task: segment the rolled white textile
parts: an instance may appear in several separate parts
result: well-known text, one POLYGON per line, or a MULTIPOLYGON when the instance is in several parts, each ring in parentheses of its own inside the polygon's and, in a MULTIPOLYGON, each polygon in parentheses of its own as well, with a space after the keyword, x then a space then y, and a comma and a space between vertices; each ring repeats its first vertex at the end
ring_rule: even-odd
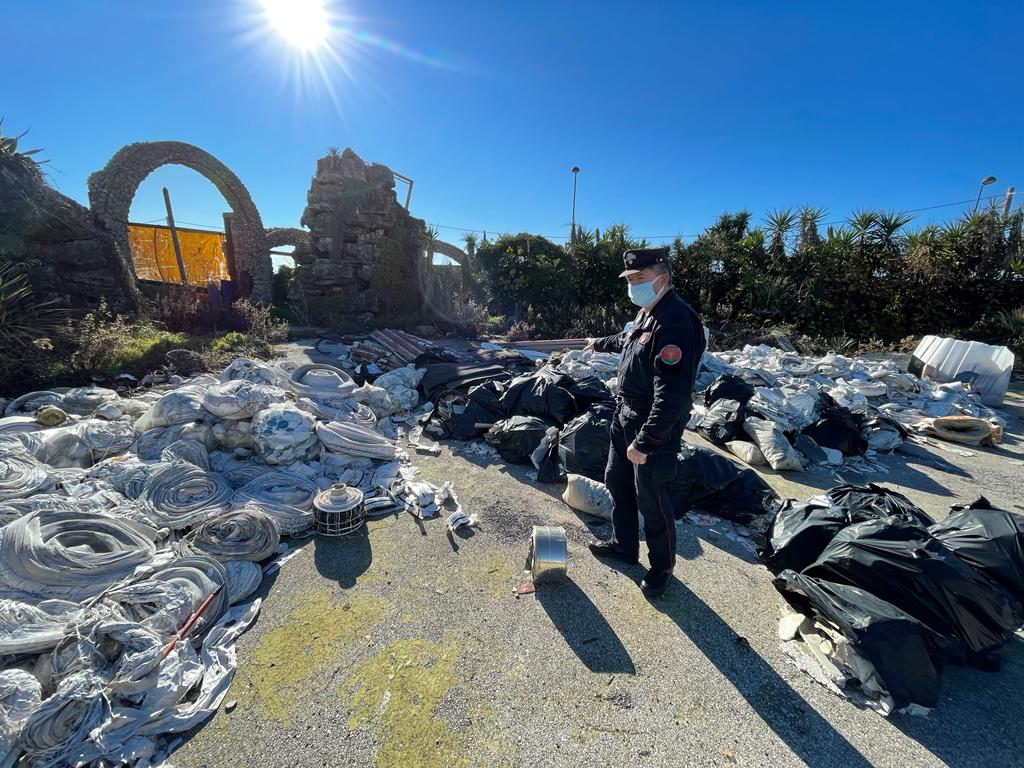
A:
POLYGON ((83 610, 78 603, 62 600, 43 600, 33 604, 16 600, 0 599, 0 656, 23 654, 35 654, 50 650, 59 644, 66 634, 66 627, 75 615, 83 610))
POLYGON ((141 434, 132 448, 141 460, 154 461, 159 460, 162 450, 175 441, 182 439, 191 439, 202 443, 209 451, 217 446, 210 427, 206 422, 187 422, 166 427, 151 430, 141 434))
POLYGON ((0 765, 13 765, 18 756, 16 745, 18 735, 23 721, 29 717, 40 705, 42 691, 40 682, 30 673, 17 667, 0 671, 0 765))
POLYGON ((273 405, 286 402, 288 398, 284 390, 274 386, 256 383, 242 379, 220 383, 211 387, 203 396, 202 405, 209 412, 221 418, 235 420, 252 418, 257 412, 273 405))
POLYGON ((185 439, 175 441, 161 451, 161 462, 172 462, 176 460, 184 461, 206 471, 210 470, 208 451, 203 444, 194 440, 185 439))
POLYGON ((320 488, 312 482, 295 474, 276 471, 266 473, 256 478, 235 492, 232 504, 238 510, 250 505, 267 514, 274 520, 283 535, 292 535, 311 527, 313 520, 312 509, 314 500, 320 488))
POLYGON ((314 431, 315 421, 311 415, 293 408, 273 407, 258 412, 252 421, 252 435, 257 455, 269 464, 289 464, 295 461, 303 461, 315 458, 319 454, 320 444, 314 431))
POLYGON ((252 480, 273 470, 264 464, 255 462, 247 457, 240 457, 226 451, 214 451, 209 456, 211 469, 219 473, 236 489, 241 487, 252 480))
POLYGON ((218 593, 201 617, 196 622, 186 636, 195 646, 200 643, 207 630, 217 622, 228 607, 228 592, 226 588, 227 576, 223 565, 214 558, 203 555, 188 555, 173 560, 155 571, 151 579, 158 581, 177 583, 187 588, 191 595, 193 604, 190 613, 198 608, 206 598, 220 588, 218 593))
POLYGON ((311 363, 299 366, 289 376, 289 387, 297 396, 309 398, 330 405, 352 396, 356 389, 356 384, 350 376, 339 368, 324 364, 311 363))
POLYGON ((64 396, 56 392, 43 390, 30 392, 16 398, 8 403, 3 411, 3 416, 26 415, 32 415, 40 408, 46 405, 52 405, 61 406, 64 396))
POLYGON ((376 425, 378 420, 376 414, 368 406, 353 399, 341 401, 336 407, 329 407, 308 398, 299 398, 296 403, 296 407, 326 421, 334 421, 354 423, 359 426, 371 429, 376 425))
POLYGON ((350 423, 330 422, 330 423, 316 423, 316 433, 323 445, 330 451, 368 458, 384 460, 389 460, 397 457, 399 450, 395 443, 373 431, 350 423))
POLYGON ((253 505, 248 505, 241 508, 223 513, 206 521, 185 536, 178 545, 183 554, 203 554, 224 562, 235 560, 249 560, 257 562, 267 559, 275 553, 280 541, 279 529, 273 518, 253 505))
POLYGON ((72 674, 61 681, 55 693, 42 702, 24 721, 17 743, 17 748, 24 751, 31 765, 47 766, 63 764, 63 752, 86 740, 92 730, 101 724, 109 714, 109 706, 104 692, 105 681, 92 671, 81 671, 72 674))
POLYGON ((208 472, 184 461, 164 465, 144 482, 140 496, 153 510, 153 518, 163 527, 179 530, 193 526, 230 509, 230 501, 233 491, 226 479, 216 473, 208 472))
POLYGON ((261 567, 251 560, 234 560, 224 563, 228 581, 228 599, 231 606, 243 601, 253 594, 259 587, 263 579, 263 571, 261 567))
POLYGON ((26 432, 30 433, 40 431, 42 427, 33 416, 12 415, 0 418, 0 436, 12 435, 26 432))
POLYGON ((108 403, 120 400, 119 396, 114 390, 93 386, 87 386, 70 389, 65 393, 59 406, 68 413, 84 416, 90 415, 98 408, 108 403))
POLYGON ((80 433, 82 442, 91 449, 94 461, 99 461, 124 452, 136 441, 137 435, 131 424, 126 421, 110 421, 99 419, 88 419, 76 425, 80 433))
POLYGON ((41 598, 83 599, 97 595, 107 587, 128 576, 138 566, 149 562, 155 554, 156 530, 140 523, 92 512, 64 510, 40 510, 28 514, 0 529, 0 591, 10 596, 25 594, 41 598))
POLYGON ((0 502, 27 497, 52 486, 52 481, 46 467, 34 458, 24 453, 18 454, 6 452, 0 455, 0 502))

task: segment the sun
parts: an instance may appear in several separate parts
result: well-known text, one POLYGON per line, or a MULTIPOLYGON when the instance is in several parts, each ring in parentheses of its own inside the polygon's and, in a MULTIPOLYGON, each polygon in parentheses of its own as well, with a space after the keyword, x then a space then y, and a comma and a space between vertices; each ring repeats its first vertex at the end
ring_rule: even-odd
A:
POLYGON ((328 17, 322 0, 261 0, 264 12, 271 26, 293 46, 305 52, 314 52, 325 43, 329 29, 328 17))

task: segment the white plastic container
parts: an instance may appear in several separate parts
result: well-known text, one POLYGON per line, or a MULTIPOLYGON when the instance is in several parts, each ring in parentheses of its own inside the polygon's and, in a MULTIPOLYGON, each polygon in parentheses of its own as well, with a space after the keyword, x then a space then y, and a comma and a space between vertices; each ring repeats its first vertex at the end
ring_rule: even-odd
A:
POLYGON ((962 381, 970 385, 981 397, 983 403, 990 406, 998 406, 1002 404, 1007 391, 1015 359, 1013 353, 1004 346, 994 346, 974 341, 966 341, 936 336, 924 336, 915 350, 908 368, 911 373, 939 383, 962 381))

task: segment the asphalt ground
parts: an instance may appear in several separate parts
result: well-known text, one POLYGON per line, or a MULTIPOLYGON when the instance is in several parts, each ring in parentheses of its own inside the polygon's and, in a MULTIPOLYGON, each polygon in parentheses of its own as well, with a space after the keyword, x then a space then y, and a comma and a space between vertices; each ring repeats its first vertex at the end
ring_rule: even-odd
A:
MULTIPOLYGON (((421 478, 436 484, 453 480, 464 508, 481 516, 479 531, 449 535, 442 518, 421 522, 405 514, 371 522, 362 533, 347 539, 308 538, 298 554, 262 585, 263 607, 259 621, 238 643, 239 669, 221 710, 170 757, 176 766, 557 766, 999 766, 1019 765, 1024 751, 1024 636, 1010 641, 999 672, 947 666, 939 705, 928 717, 882 716, 830 693, 792 666, 780 650, 776 625, 783 604, 747 541, 726 524, 679 523, 679 558, 674 581, 666 595, 649 603, 637 587, 645 567, 611 568, 591 557, 584 544, 597 531, 560 501, 561 485, 539 485, 529 469, 459 452, 466 444, 448 443, 439 456, 416 455, 421 478), (523 570, 532 525, 548 523, 565 527, 569 541, 568 579, 517 598, 512 588, 528 580, 523 570)), ((936 518, 944 518, 950 504, 984 495, 997 505, 1021 512, 1024 397, 1018 388, 1007 402, 1008 435, 997 448, 969 449, 970 457, 913 444, 881 461, 891 471, 867 477, 846 472, 761 473, 782 495, 806 498, 845 480, 882 482, 901 491, 936 518)), ((283 352, 304 360, 311 350, 292 343, 283 352)))

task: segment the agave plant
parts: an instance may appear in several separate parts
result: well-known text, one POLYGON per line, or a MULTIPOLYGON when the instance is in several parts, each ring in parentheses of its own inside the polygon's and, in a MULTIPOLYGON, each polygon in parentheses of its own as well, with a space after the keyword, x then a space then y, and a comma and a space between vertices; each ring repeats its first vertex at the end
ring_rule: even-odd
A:
POLYGON ((24 264, 17 264, 10 262, 0 262, 0 345, 9 356, 9 362, 16 362, 19 357, 19 352, 29 348, 38 341, 55 333, 66 313, 56 306, 57 300, 39 301, 32 291, 24 264))
POLYGON ((18 146, 20 139, 27 135, 28 131, 27 129, 19 135, 10 137, 4 136, 2 132, 3 118, 0 116, 0 155, 25 157, 33 155, 41 151, 41 148, 19 151, 18 146))

